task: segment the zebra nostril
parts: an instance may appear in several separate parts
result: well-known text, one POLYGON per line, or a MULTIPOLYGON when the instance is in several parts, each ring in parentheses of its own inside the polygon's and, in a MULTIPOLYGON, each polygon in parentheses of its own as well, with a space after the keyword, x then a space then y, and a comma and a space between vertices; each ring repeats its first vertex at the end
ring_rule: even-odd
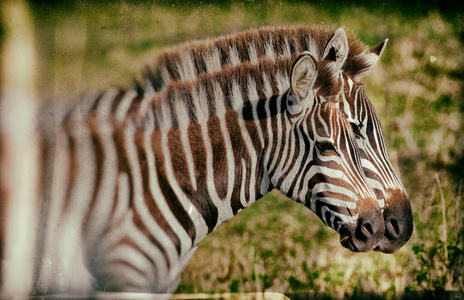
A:
MULTIPOLYGON (((363 242, 367 242, 378 235, 379 233, 379 228, 380 224, 377 224, 375 220, 369 221, 365 219, 359 221, 358 225, 355 230, 354 234, 356 239, 363 242)), ((382 221, 382 227, 384 227, 385 226, 382 221)))
POLYGON ((366 252, 374 249, 384 237, 385 227, 384 221, 381 215, 380 210, 377 214, 367 214, 362 217, 364 218, 358 218, 357 222, 341 228, 337 231, 340 235, 340 241, 343 246, 355 252, 366 252))
POLYGON ((387 236, 389 236, 393 238, 397 238, 399 235, 400 237, 401 229, 399 222, 395 219, 392 219, 388 222, 386 222, 386 232, 387 236))
POLYGON ((361 226, 361 231, 365 237, 369 238, 370 237, 374 235, 374 232, 371 224, 369 223, 368 223, 361 226))

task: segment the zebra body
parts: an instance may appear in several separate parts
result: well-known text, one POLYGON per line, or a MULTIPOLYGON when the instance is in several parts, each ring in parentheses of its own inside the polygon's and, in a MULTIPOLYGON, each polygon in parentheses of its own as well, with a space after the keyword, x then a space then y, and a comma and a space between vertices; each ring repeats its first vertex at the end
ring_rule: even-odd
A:
POLYGON ((124 118, 132 113, 123 100, 125 96, 120 91, 110 90, 99 97, 83 101, 71 110, 53 133, 46 132, 43 137, 42 201, 36 249, 33 292, 39 294, 62 293, 88 293, 94 290, 109 291, 168 292, 175 291, 180 273, 202 239, 210 232, 274 188, 313 210, 325 224, 340 233, 341 244, 354 251, 368 251, 374 249, 383 238, 385 228, 378 203, 362 171, 359 151, 350 125, 332 102, 328 101, 319 93, 326 82, 317 78, 331 70, 325 64, 317 64, 311 55, 305 53, 298 58, 291 71, 277 72, 266 62, 257 65, 243 64, 228 72, 204 76, 201 80, 173 84, 154 96, 148 90, 149 104, 144 104, 145 95, 131 94, 138 110, 147 109, 142 118, 124 118))
MULTIPOLYGON (((363 90, 359 82, 374 66, 382 54, 388 40, 371 49, 367 49, 359 40, 352 36, 347 36, 341 28, 337 30, 324 27, 264 27, 205 41, 193 41, 167 51, 160 56, 154 70, 147 70, 147 85, 160 90, 167 84, 180 81, 193 81, 207 73, 220 72, 243 63, 257 64, 264 59, 277 70, 285 74, 289 72, 285 65, 291 63, 300 52, 309 51, 317 60, 331 64, 332 71, 319 78, 328 83, 321 87, 326 97, 338 102, 338 107, 352 125, 361 152, 363 168, 369 183, 375 192, 380 206, 384 211, 384 217, 386 225, 386 237, 377 250, 387 253, 395 252, 409 240, 413 228, 411 208, 406 190, 389 160, 382 128, 375 109, 363 90)), ((288 88, 288 82, 284 85, 288 88)))

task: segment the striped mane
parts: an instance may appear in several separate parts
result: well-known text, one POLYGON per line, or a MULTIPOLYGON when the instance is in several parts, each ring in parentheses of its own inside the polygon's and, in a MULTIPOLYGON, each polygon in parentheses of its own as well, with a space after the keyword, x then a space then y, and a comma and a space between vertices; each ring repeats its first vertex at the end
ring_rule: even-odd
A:
MULTIPOLYGON (((234 66, 244 62, 255 64, 263 57, 273 60, 280 58, 289 58, 308 49, 317 60, 321 59, 325 46, 335 32, 335 27, 330 28, 321 26, 313 27, 268 27, 257 29, 252 29, 238 33, 201 41, 191 41, 167 50, 158 59, 156 65, 159 67, 151 77, 151 81, 157 90, 174 79, 192 80, 202 73, 211 73, 219 70, 226 65, 234 66)), ((358 39, 352 35, 348 34, 349 54, 342 70, 352 77, 365 73, 371 67, 368 59, 364 54, 368 51, 367 47, 358 39)))
MULTIPOLYGON (((256 101, 282 94, 290 88, 290 81, 289 77, 294 59, 279 58, 275 60, 264 58, 256 64, 246 62, 236 66, 225 66, 220 72, 206 73, 197 76, 196 80, 171 82, 168 86, 157 94, 151 103, 150 108, 154 113, 154 117, 155 128, 165 128, 176 127, 186 122, 193 123, 200 122, 209 116, 223 114, 230 109, 237 109, 245 103, 256 101)), ((334 71, 334 63, 330 61, 323 61, 318 63, 318 74, 313 88, 319 96, 330 96, 339 88, 338 73, 334 71)), ((136 108, 131 116, 136 117, 136 108)), ((147 116, 146 112, 140 115, 147 116)))

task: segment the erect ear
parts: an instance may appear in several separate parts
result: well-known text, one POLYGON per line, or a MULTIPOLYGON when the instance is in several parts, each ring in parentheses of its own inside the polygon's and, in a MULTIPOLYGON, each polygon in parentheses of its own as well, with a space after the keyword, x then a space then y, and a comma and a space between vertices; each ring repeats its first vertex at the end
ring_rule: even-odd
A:
POLYGON ((311 98, 309 99, 312 100, 313 94, 311 93, 317 74, 317 69, 316 62, 312 55, 309 52, 305 51, 296 59, 292 67, 291 74, 291 90, 298 103, 300 103, 307 98, 311 98))
POLYGON ((382 43, 354 57, 352 61, 356 61, 359 67, 352 75, 354 80, 359 82, 364 76, 368 74, 380 58, 384 51, 385 50, 388 39, 385 39, 382 43))
POLYGON ((341 69, 348 55, 349 50, 347 38, 345 31, 341 28, 338 28, 330 39, 325 46, 322 58, 323 59, 333 60, 336 64, 338 70, 341 69))

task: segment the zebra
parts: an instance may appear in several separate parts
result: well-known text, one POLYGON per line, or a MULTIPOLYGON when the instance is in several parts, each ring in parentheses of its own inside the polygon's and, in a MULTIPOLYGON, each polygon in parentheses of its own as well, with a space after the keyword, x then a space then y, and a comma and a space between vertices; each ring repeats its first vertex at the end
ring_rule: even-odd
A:
POLYGON ((374 107, 363 90, 359 81, 369 72, 379 59, 385 49, 388 39, 375 47, 368 49, 355 37, 347 35, 342 28, 335 29, 326 27, 263 27, 204 41, 192 41, 165 51, 157 60, 154 68, 146 68, 146 86, 158 90, 172 82, 195 80, 200 74, 219 72, 226 67, 237 66, 244 62, 255 64, 261 59, 265 58, 277 66, 276 62, 283 59, 292 62, 300 52, 307 50, 319 60, 331 60, 336 71, 332 73, 335 77, 326 79, 333 81, 331 94, 331 98, 339 103, 338 107, 352 125, 361 152, 363 168, 369 183, 374 190, 381 206, 386 225, 385 238, 376 250, 386 253, 393 253, 400 249, 411 237, 413 229, 412 211, 407 192, 389 159, 382 127, 374 107))
POLYGON ((41 179, 42 201, 36 241, 33 294, 71 293, 76 294, 98 291, 174 292, 178 284, 180 274, 201 240, 221 224, 275 188, 315 212, 324 223, 339 233, 341 245, 353 251, 369 251, 376 248, 384 236, 385 226, 379 203, 362 170, 360 154, 351 126, 333 102, 326 100, 321 93, 332 82, 324 80, 333 71, 329 65, 319 63, 310 53, 304 52, 296 59, 288 73, 275 72, 274 67, 264 60, 257 64, 244 63, 232 69, 215 74, 206 74, 194 82, 174 82, 151 98, 145 119, 121 122, 126 116, 110 113, 124 103, 118 90, 110 89, 100 96, 86 98, 65 114, 58 127, 47 123, 51 118, 45 117, 43 128, 49 125, 56 130, 44 130, 42 138, 42 168, 41 179))

